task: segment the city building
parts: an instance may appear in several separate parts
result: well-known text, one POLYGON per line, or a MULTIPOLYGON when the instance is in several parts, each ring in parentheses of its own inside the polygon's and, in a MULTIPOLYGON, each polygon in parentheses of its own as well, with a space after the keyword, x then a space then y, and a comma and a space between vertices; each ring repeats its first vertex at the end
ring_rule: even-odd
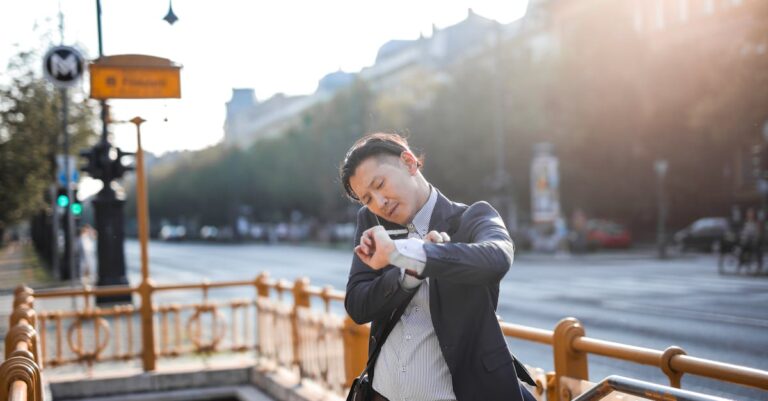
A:
MULTIPOLYGON (((346 87, 356 79, 362 79, 374 93, 382 95, 395 92, 401 97, 420 98, 415 95, 409 96, 411 83, 426 78, 436 83, 449 80, 448 68, 459 61, 477 54, 495 42, 497 22, 479 15, 469 9, 466 18, 457 24, 441 29, 434 27, 430 37, 421 36, 413 40, 391 40, 380 47, 374 64, 355 74, 338 71, 327 75, 320 80, 317 91, 311 95, 295 96, 276 95, 262 102, 258 102, 251 88, 233 89, 232 99, 227 104, 227 114, 225 124, 225 143, 241 146, 248 146, 258 140, 277 136, 294 126, 302 123, 302 115, 311 108, 332 98, 336 92, 346 87)), ((422 98, 412 103, 424 102, 429 100, 422 98)), ((505 33, 515 31, 500 27, 505 33)))

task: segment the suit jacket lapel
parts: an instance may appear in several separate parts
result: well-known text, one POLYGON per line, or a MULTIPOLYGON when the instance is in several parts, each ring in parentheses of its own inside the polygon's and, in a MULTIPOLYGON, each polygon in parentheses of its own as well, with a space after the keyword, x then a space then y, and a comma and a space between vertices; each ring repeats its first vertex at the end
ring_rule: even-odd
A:
POLYGON ((429 231, 434 230, 440 232, 445 232, 452 235, 458 227, 457 223, 457 219, 460 215, 462 209, 452 202, 439 191, 438 192, 438 197, 430 219, 429 227, 429 231))

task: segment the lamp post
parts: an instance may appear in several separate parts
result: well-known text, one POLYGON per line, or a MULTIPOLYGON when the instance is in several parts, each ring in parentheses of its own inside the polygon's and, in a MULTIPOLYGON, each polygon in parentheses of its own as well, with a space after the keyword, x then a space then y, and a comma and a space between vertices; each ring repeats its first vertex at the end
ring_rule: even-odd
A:
MULTIPOLYGON (((97 177, 103 182, 103 186, 93 201, 96 229, 98 233, 97 251, 98 271, 98 286, 123 286, 128 285, 126 270, 124 250, 124 221, 123 212, 125 200, 118 199, 116 192, 112 187, 112 180, 120 178, 114 168, 114 154, 117 149, 113 148, 108 139, 109 107, 106 100, 100 100, 102 128, 100 141, 91 149, 94 166, 99 166, 101 174, 97 177)), ((128 303, 132 301, 130 293, 125 295, 97 296, 97 304, 128 303)), ((101 1, 96 0, 98 39, 98 50, 99 58, 104 57, 102 36, 101 1)))
POLYGON ((502 25, 497 22, 494 26, 495 47, 494 52, 494 78, 496 82, 494 92, 493 129, 495 139, 496 161, 496 170, 490 183, 496 197, 496 205, 499 209, 500 214, 505 221, 511 233, 515 233, 517 229, 517 206, 514 196, 511 177, 507 171, 507 161, 506 157, 507 147, 505 131, 506 121, 506 110, 504 86, 503 39, 502 25))
POLYGON ((659 259, 664 259, 667 257, 666 250, 666 238, 665 227, 667 215, 667 209, 664 183, 668 168, 668 161, 663 159, 659 159, 654 162, 654 168, 657 178, 657 208, 658 212, 657 227, 657 250, 659 259))
MULTIPOLYGON (((93 203, 95 211, 95 221, 98 234, 98 286, 128 285, 124 251, 124 199, 118 199, 116 192, 112 187, 112 181, 121 178, 124 172, 131 169, 122 165, 120 161, 121 157, 130 154, 110 145, 108 137, 109 109, 106 100, 102 99, 101 104, 102 135, 100 141, 89 151, 83 153, 90 158, 88 170, 94 177, 103 180, 103 188, 97 195, 93 203)), ((131 303, 131 294, 123 295, 97 296, 97 304, 120 303, 131 303)), ((100 60, 104 57, 102 36, 101 1, 96 0, 98 37, 98 52, 100 60)), ((174 14, 169 1, 169 13, 163 18, 171 25, 179 19, 174 14)), ((134 119, 138 131, 141 121, 134 119)))
POLYGON ((153 286, 149 276, 148 252, 147 248, 148 238, 148 209, 146 189, 146 184, 140 125, 146 121, 138 116, 129 121, 136 126, 137 140, 136 163, 136 194, 138 229, 140 244, 142 281, 139 287, 139 291, 142 301, 141 313, 143 337, 145 348, 143 352, 143 362, 145 371, 154 370, 156 357, 154 349, 152 298, 153 286))

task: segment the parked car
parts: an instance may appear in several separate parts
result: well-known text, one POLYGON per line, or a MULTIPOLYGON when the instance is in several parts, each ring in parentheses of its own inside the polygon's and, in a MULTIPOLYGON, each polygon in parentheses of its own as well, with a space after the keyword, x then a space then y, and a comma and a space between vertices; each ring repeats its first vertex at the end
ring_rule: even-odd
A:
POLYGON ((589 219, 586 225, 586 240, 588 248, 592 249, 607 248, 629 248, 632 242, 631 235, 627 229, 621 225, 612 221, 603 219, 589 219))
POLYGON ((177 241, 182 240, 186 238, 186 228, 181 225, 173 226, 175 225, 166 225, 161 228, 160 235, 160 239, 167 241, 177 241))
POLYGON ((219 235, 219 231, 217 227, 213 226, 203 226, 200 231, 200 237, 204 240, 213 241, 217 240, 219 235))
POLYGON ((730 225, 727 219, 723 217, 707 217, 696 220, 692 224, 676 233, 673 238, 676 244, 680 246, 681 250, 685 251, 693 249, 707 252, 710 251, 718 251, 725 242, 733 237, 730 225))

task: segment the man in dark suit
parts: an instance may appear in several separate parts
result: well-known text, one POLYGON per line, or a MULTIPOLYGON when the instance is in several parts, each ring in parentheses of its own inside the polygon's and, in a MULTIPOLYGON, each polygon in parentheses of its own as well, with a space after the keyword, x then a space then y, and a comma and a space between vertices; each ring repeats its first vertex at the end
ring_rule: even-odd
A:
POLYGON ((518 382, 517 377, 534 386, 533 380, 523 366, 509 352, 495 313, 498 302, 499 284, 513 262, 514 246, 500 216, 487 202, 478 202, 470 206, 452 202, 429 184, 420 172, 422 161, 413 154, 404 138, 393 134, 371 134, 357 141, 346 155, 340 174, 347 196, 364 204, 358 213, 355 250, 346 291, 345 307, 352 319, 360 324, 372 322, 370 352, 381 338, 383 326, 392 319, 396 321, 376 360, 373 378, 374 400, 456 400, 461 401, 532 400, 533 396, 518 382), (397 230, 404 233, 400 238, 390 236, 387 230, 397 230), (401 306, 406 306, 399 316, 392 316, 401 306))

